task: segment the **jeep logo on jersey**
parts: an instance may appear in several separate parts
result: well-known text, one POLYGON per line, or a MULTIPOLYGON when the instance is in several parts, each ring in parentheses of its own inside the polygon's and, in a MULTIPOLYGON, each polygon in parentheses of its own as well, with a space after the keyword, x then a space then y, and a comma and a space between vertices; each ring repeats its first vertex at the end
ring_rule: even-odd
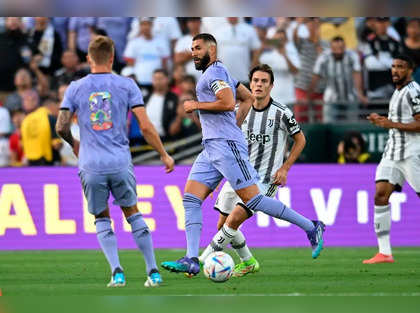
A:
POLYGON ((249 143, 253 143, 255 142, 262 143, 263 145, 270 142, 271 140, 270 135, 264 134, 256 134, 248 130, 247 133, 247 139, 249 143))

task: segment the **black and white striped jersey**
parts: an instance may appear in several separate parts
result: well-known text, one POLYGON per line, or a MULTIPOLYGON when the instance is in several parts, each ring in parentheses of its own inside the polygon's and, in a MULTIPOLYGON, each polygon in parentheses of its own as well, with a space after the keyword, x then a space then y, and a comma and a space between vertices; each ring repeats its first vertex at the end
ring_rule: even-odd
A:
POLYGON ((292 136, 301 131, 299 124, 297 123, 291 110, 286 106, 270 99, 269 105, 264 110, 258 110, 252 107, 251 108, 242 126, 242 130, 248 142, 248 151, 251 165, 256 169, 263 183, 272 183, 274 173, 280 168, 283 163, 284 156, 288 135, 292 136))
MULTIPOLYGON (((399 90, 395 90, 390 101, 389 108, 388 119, 394 122, 405 123, 410 123, 414 121, 413 115, 420 114, 420 87, 418 83, 412 81, 399 90)), ((420 133, 410 132, 406 132, 395 129, 389 129, 389 137, 383 154, 383 158, 396 161, 403 160, 413 155, 420 154, 420 133)))

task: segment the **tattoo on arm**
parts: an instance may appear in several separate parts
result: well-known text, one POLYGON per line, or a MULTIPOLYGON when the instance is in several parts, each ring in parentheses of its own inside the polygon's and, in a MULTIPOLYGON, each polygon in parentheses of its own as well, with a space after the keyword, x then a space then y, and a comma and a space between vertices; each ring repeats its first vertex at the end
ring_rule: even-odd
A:
POLYGON ((74 144, 74 142, 73 137, 71 133, 70 127, 71 125, 71 119, 73 114, 68 110, 60 110, 56 126, 56 131, 59 136, 68 143, 72 148, 74 144))

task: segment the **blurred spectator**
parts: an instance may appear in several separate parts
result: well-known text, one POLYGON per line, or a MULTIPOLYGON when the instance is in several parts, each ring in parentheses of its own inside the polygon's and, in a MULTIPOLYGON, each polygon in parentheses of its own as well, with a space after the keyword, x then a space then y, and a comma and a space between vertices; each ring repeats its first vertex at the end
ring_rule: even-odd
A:
POLYGON ((159 69, 154 72, 153 77, 153 91, 150 96, 146 97, 144 100, 147 114, 162 139, 168 139, 169 135, 169 130, 170 124, 174 121, 176 114, 178 103, 178 97, 173 93, 169 91, 169 78, 168 73, 164 70, 159 69))
POLYGON ((54 150, 57 151, 61 148, 61 141, 58 137, 55 131, 56 117, 52 115, 51 111, 58 110, 58 104, 50 100, 46 100, 42 106, 26 116, 22 123, 21 132, 24 155, 28 162, 28 165, 54 165, 54 150))
POLYGON ((166 44, 171 56, 173 55, 174 47, 176 42, 182 35, 180 27, 178 21, 175 17, 155 17, 153 21, 153 25, 152 32, 153 36, 162 40, 166 44))
POLYGON ((36 90, 32 89, 24 91, 21 95, 22 99, 22 107, 23 111, 27 114, 31 113, 37 109, 39 105, 40 101, 39 95, 38 94, 36 90))
POLYGON ((51 74, 55 71, 60 67, 60 60, 63 49, 62 48, 61 40, 59 36, 58 32, 56 32, 53 25, 48 17, 35 17, 35 23, 34 28, 29 31, 28 41, 31 47, 32 53, 33 56, 40 55, 39 62, 38 66, 44 73, 51 74))
MULTIPOLYGON (((0 92, 4 91, 8 92, 14 89, 13 79, 17 70, 30 61, 31 53, 27 40, 27 36, 23 32, 23 26, 20 17, 7 17, 5 22, 6 24, 6 31, 0 34, 0 92)), ((4 99, 1 95, 0 100, 4 99)))
MULTIPOLYGON (((78 158, 74 155, 72 147, 66 142, 62 140, 62 146, 59 152, 61 160, 61 165, 73 166, 77 166, 78 162, 78 158)), ((76 114, 74 114, 72 120, 70 130, 74 139, 80 140, 80 131, 78 123, 76 114)), ((63 101, 65 92, 69 84, 61 84, 58 89, 58 99, 60 104, 63 101)))
POLYGON ((21 135, 21 125, 25 116, 25 112, 21 109, 17 109, 19 110, 12 111, 12 121, 15 130, 9 139, 10 157, 10 166, 21 166, 23 163, 23 155, 24 157, 23 151, 21 135))
POLYGON ((174 64, 181 64, 185 66, 185 69, 188 74, 195 76, 197 81, 201 75, 200 71, 196 70, 194 63, 192 59, 191 47, 192 43, 192 38, 200 33, 201 25, 201 17, 189 17, 187 21, 188 34, 185 35, 178 39, 175 45, 174 64))
POLYGON ((356 50, 358 46, 358 42, 356 29, 355 22, 354 18, 350 17, 329 17, 325 18, 322 18, 322 23, 320 27, 320 31, 321 39, 328 41, 335 37, 342 37, 344 40, 348 49, 356 50))
POLYGON ((374 25, 374 33, 369 36, 367 41, 367 45, 364 52, 365 56, 364 60, 365 72, 365 79, 367 86, 367 95, 369 99, 389 99, 394 90, 390 73, 393 57, 402 52, 402 46, 394 39, 387 34, 387 29, 389 25, 389 18, 377 18, 373 25, 374 25))
POLYGON ((287 35, 285 30, 279 29, 267 42, 270 48, 270 49, 262 53, 258 61, 263 64, 270 64, 274 74, 274 85, 271 94, 275 100, 283 104, 294 104, 295 100, 295 95, 293 83, 294 77, 298 72, 300 67, 300 62, 298 53, 293 43, 288 42, 287 35))
POLYGON ((267 29, 276 25, 276 21, 274 17, 252 17, 252 25, 255 27, 264 28, 262 29, 267 29))
POLYGON ((57 90, 58 86, 65 84, 70 84, 71 81, 79 79, 87 75, 90 71, 88 67, 82 67, 77 55, 74 51, 68 50, 63 53, 61 57, 61 61, 62 67, 54 73, 54 75, 52 78, 51 88, 54 90, 57 90))
POLYGON ((170 53, 160 39, 153 37, 152 32, 152 19, 148 18, 142 18, 140 22, 140 36, 129 41, 124 53, 124 57, 128 65, 134 67, 134 71, 136 78, 140 85, 150 87, 152 83, 153 72, 157 69, 164 68, 166 69, 167 59, 169 57, 170 53))
POLYGON ((302 38, 298 36, 299 24, 295 29, 293 35, 294 42, 299 54, 301 66, 295 80, 295 93, 297 102, 294 108, 295 117, 298 122, 308 122, 310 115, 309 106, 313 100, 315 102, 312 107, 316 121, 322 121, 322 105, 318 102, 321 102, 323 98, 323 90, 326 83, 322 80, 314 87, 313 92, 309 93, 309 89, 312 79, 313 69, 317 58, 324 51, 328 49, 328 43, 321 40, 319 30, 319 18, 315 17, 311 17, 304 20, 309 32, 309 38, 302 38))
POLYGON ((196 92, 196 80, 194 76, 190 75, 185 75, 181 83, 181 89, 182 93, 186 93, 191 92, 194 96, 196 92))
POLYGON ((403 42, 403 47, 405 52, 413 61, 415 67, 413 73, 413 78, 420 84, 420 18, 413 18, 408 21, 406 29, 407 36, 403 42))
POLYGON ((125 66, 124 55, 123 55, 127 42, 128 35, 130 31, 133 18, 127 17, 99 17, 96 24, 97 28, 102 29, 106 32, 109 37, 114 41, 115 47, 116 58, 116 62, 114 62, 113 68, 119 73, 124 66, 125 66))
POLYGON ((254 55, 261 46, 261 42, 258 38, 256 30, 251 26, 243 22, 239 22, 238 17, 227 17, 228 25, 220 28, 214 34, 218 43, 218 57, 226 66, 233 77, 239 81, 244 83, 248 83, 248 75, 251 64, 251 60, 255 59, 254 55))
POLYGON ((184 102, 190 100, 194 100, 194 94, 190 92, 186 92, 181 94, 177 108, 175 120, 173 122, 170 126, 169 131, 169 136, 176 138, 183 138, 199 133, 201 127, 200 123, 199 118, 196 112, 190 113, 186 113, 184 109, 184 102))
POLYGON ((69 36, 68 49, 76 52, 81 62, 86 62, 86 56, 88 48, 89 43, 91 38, 92 29, 96 24, 96 17, 71 17, 69 21, 69 36))
POLYGON ((178 96, 180 96, 182 92, 182 82, 186 74, 186 72, 184 66, 180 64, 176 64, 178 65, 175 65, 172 74, 172 78, 170 84, 170 91, 174 93, 178 96))
POLYGON ((14 84, 16 88, 16 91, 9 95, 6 99, 4 106, 6 108, 11 112, 13 111, 22 109, 22 96, 25 91, 32 89, 32 78, 30 72, 25 68, 20 68, 16 73, 14 79, 14 84))
POLYGON ((344 138, 339 144, 337 148, 338 158, 338 164, 355 163, 366 163, 370 161, 370 154, 366 152, 366 144, 361 134, 356 131, 352 131, 354 132, 347 133, 344 138))
POLYGON ((0 167, 7 166, 9 163, 9 156, 10 152, 9 149, 9 144, 8 135, 10 134, 11 124, 9 112, 8 110, 0 106, 0 167))
POLYGON ((331 50, 322 54, 317 58, 314 69, 314 73, 311 84, 309 88, 310 93, 317 84, 321 78, 325 78, 327 83, 323 98, 324 102, 324 122, 333 122, 338 119, 344 119, 349 117, 348 113, 352 113, 354 117, 358 118, 358 101, 367 104, 367 99, 364 95, 362 85, 361 67, 358 55, 354 51, 346 49, 345 40, 341 37, 334 37, 331 42, 331 50))

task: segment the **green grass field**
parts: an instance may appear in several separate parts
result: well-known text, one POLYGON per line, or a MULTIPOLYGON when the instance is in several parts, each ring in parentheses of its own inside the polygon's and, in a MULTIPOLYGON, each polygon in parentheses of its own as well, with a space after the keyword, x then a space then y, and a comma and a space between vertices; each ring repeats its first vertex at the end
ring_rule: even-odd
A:
MULTIPOLYGON (((105 288, 110 276, 109 269, 104 257, 100 251, 46 251, 0 252, 0 286, 3 296, 58 295, 175 295, 344 295, 405 295, 420 296, 420 248, 395 248, 394 253, 396 264, 362 265, 361 260, 372 255, 377 251, 373 248, 327 248, 318 260, 311 260, 309 249, 253 249, 254 253, 261 265, 261 272, 241 278, 231 278, 228 282, 219 284, 211 282, 202 275, 189 279, 180 274, 169 273, 162 270, 164 285, 159 288, 144 288, 145 275, 143 258, 137 250, 121 251, 120 258, 126 274, 127 284, 125 288, 105 288)), ((172 260, 182 256, 183 251, 167 250, 156 250, 158 263, 167 260, 172 260)))

